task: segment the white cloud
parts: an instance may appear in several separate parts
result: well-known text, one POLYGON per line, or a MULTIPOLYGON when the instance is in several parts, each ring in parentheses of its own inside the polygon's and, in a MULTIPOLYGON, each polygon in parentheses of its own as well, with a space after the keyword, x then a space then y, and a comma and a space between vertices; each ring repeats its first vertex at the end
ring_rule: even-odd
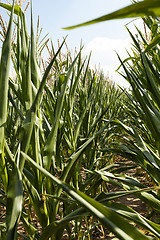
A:
POLYGON ((125 86, 124 87, 128 86, 128 83, 117 73, 114 71, 117 69, 120 64, 116 52, 120 55, 121 59, 124 60, 128 55, 126 51, 126 49, 129 51, 131 47, 131 40, 130 38, 122 39, 115 39, 98 37, 91 40, 85 48, 83 52, 87 55, 92 51, 90 66, 94 68, 96 64, 97 68, 100 66, 100 69, 103 69, 105 75, 109 75, 113 80, 121 86, 125 86))
MULTIPOLYGON (((127 35, 123 32, 120 37, 116 35, 115 40, 114 38, 104 37, 97 37, 92 39, 87 45, 84 50, 84 52, 87 56, 92 50, 90 65, 93 68, 95 68, 95 64, 98 67, 100 64, 100 68, 103 69, 103 70, 105 74, 110 76, 115 82, 121 86, 127 87, 129 86, 128 81, 127 83, 123 77, 122 77, 117 73, 115 71, 118 67, 120 64, 116 52, 117 52, 123 61, 128 55, 126 49, 131 53, 131 49, 132 45, 131 46, 132 40, 128 33, 128 37, 122 37, 127 35)), ((137 26, 145 36, 144 25, 142 19, 137 18, 128 22, 127 26, 132 33, 133 35, 137 34, 137 30, 136 30, 135 26, 137 26)), ((116 32, 116 29, 113 29, 114 32, 116 32)), ((149 31, 147 27, 147 32, 149 31)), ((125 31, 127 32, 126 28, 125 31)))

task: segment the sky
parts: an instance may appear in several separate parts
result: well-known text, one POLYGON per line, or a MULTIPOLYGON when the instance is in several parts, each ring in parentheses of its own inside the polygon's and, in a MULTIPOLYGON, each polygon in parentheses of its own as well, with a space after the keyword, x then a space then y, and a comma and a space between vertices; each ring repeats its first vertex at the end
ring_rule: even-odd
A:
MULTIPOLYGON (((32 0, 33 4, 34 24, 36 25, 38 15, 40 18, 40 25, 43 29, 42 36, 48 33, 55 46, 57 46, 57 38, 61 42, 66 35, 68 35, 66 41, 70 50, 74 52, 74 48, 79 49, 82 41, 84 47, 82 52, 84 56, 89 55, 92 50, 90 65, 93 68, 97 67, 98 68, 103 69, 105 75, 109 75, 111 79, 121 86, 128 86, 124 79, 119 74, 115 72, 119 65, 119 61, 115 52, 116 51, 121 57, 123 60, 127 56, 126 49, 130 50, 131 42, 128 32, 125 27, 126 24, 132 32, 135 32, 134 24, 141 28, 140 20, 136 20, 132 23, 128 23, 133 19, 114 20, 70 30, 64 30, 61 28, 84 22, 101 16, 131 4, 131 0, 83 0, 79 1, 75 0, 61 0, 57 1, 51 0, 32 0)), ((30 23, 30 13, 28 8, 27 13, 27 19, 30 23)), ((4 12, 1 8, 0 12, 3 16, 4 12)), ((2 0, 1 2, 7 2, 2 0)))

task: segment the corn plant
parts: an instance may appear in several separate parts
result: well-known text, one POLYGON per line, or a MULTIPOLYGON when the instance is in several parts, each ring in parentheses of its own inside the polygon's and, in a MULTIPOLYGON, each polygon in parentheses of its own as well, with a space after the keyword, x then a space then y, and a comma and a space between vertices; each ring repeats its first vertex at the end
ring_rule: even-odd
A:
MULTIPOLYGON (((159 147, 159 121, 160 117, 159 112, 159 37, 159 26, 158 28, 159 19, 157 18, 148 17, 143 19, 148 29, 150 38, 147 39, 138 28, 136 37, 128 30, 134 44, 133 53, 127 59, 123 61, 119 58, 124 71, 122 74, 131 85, 131 93, 133 94, 126 93, 131 102, 125 106, 128 113, 128 118, 124 121, 116 120, 115 123, 118 128, 121 127, 122 131, 125 131, 125 135, 119 135, 121 142, 108 145, 108 148, 102 149, 102 151, 110 151, 119 154, 135 163, 134 168, 139 166, 146 174, 146 183, 141 185, 136 179, 132 179, 125 174, 116 174, 119 169, 115 166, 114 174, 110 175, 105 172, 98 172, 107 177, 106 181, 111 181, 113 184, 121 186, 125 190, 136 190, 146 188, 147 192, 140 193, 135 192, 134 194, 149 205, 152 215, 159 214, 159 185, 160 181, 159 176, 160 176, 159 147), (156 185, 156 191, 152 191, 156 185), (117 178, 119 183, 115 182, 117 178), (123 186, 122 183, 126 183, 123 186)), ((97 172, 93 173, 97 175, 97 172)))
POLYGON ((124 105, 126 98, 123 92, 105 80, 103 74, 97 75, 89 69, 89 58, 82 59, 82 48, 73 61, 68 54, 65 63, 59 62, 57 59, 65 42, 65 38, 56 53, 52 43, 52 57, 43 74, 37 58, 36 43, 33 27, 33 18, 31 9, 31 37, 28 33, 25 15, 20 6, 15 5, 13 0, 13 6, 0 3, 0 6, 5 8, 11 12, 10 21, 2 49, 0 69, 1 102, 0 115, 0 129, 1 133, 0 142, 0 155, 1 187, 0 196, 1 202, 6 208, 6 223, 1 226, 1 239, 17 239, 20 234, 25 239, 61 239, 65 228, 71 239, 70 222, 74 227, 75 234, 83 218, 89 218, 93 216, 97 224, 103 224, 120 239, 149 239, 127 220, 132 221, 152 233, 156 237, 160 238, 160 230, 159 225, 143 217, 139 214, 126 206, 114 203, 110 200, 133 193, 146 199, 152 196, 151 202, 155 204, 155 210, 160 204, 152 189, 148 189, 136 180, 126 176, 122 179, 122 175, 116 175, 112 169, 118 165, 110 165, 105 152, 105 146, 112 142, 112 136, 117 129, 112 120, 119 118, 122 122, 127 114, 124 105), (107 182, 120 186, 126 190, 119 193, 107 193, 107 182), (12 34, 13 14, 17 15, 15 21, 17 32, 17 42, 12 42, 12 34), (15 75, 14 79, 9 77, 10 58, 12 59, 15 75), (17 228, 20 219, 26 232, 23 236, 17 228), (36 228, 35 217, 40 225, 40 229, 36 228), (53 65, 56 71, 49 75, 53 65), (47 82, 48 78, 54 83, 47 82))
POLYGON ((158 66, 159 58, 159 47, 156 41, 159 35, 158 22, 159 20, 151 18, 144 19, 144 20, 150 30, 151 39, 150 42, 147 42, 142 33, 138 29, 139 38, 137 39, 129 32, 134 42, 135 49, 134 54, 132 66, 129 62, 125 64, 121 60, 121 62, 126 74, 124 77, 129 81, 132 87, 133 96, 132 100, 134 108, 134 111, 138 117, 139 122, 135 120, 135 116, 133 122, 133 116, 134 115, 130 114, 131 118, 130 127, 123 124, 119 122, 123 128, 125 128, 127 132, 131 136, 131 141, 128 141, 129 144, 124 152, 128 152, 129 156, 146 170, 146 171, 150 176, 155 184, 159 186, 159 80, 158 82, 159 74, 158 66))
MULTIPOLYGON (((121 139, 121 143, 116 143, 108 145, 106 149, 101 149, 102 152, 109 152, 119 154, 127 159, 130 159, 134 164, 127 167, 130 168, 134 168, 140 166, 146 173, 150 182, 150 186, 157 186, 157 191, 152 191, 148 192, 149 189, 148 186, 142 185, 136 180, 131 178, 125 174, 116 174, 106 173, 106 171, 92 172, 92 174, 103 176, 103 179, 126 190, 135 190, 148 188, 147 192, 140 193, 134 192, 138 197, 147 203, 154 212, 159 214, 159 135, 159 55, 159 30, 158 26, 159 22, 159 18, 153 18, 149 17, 143 19, 150 31, 150 39, 146 38, 138 28, 137 30, 139 38, 134 37, 130 31, 129 32, 134 43, 135 50, 133 50, 133 55, 130 54, 128 59, 123 61, 119 58, 125 73, 121 75, 131 84, 132 90, 132 95, 127 93, 126 94, 131 101, 126 103, 125 108, 127 111, 127 119, 124 121, 116 120, 115 125, 118 129, 120 126, 124 134, 118 134, 121 139)), ((67 29, 72 29, 76 27, 79 27, 113 19, 142 16, 141 17, 153 15, 154 17, 159 16, 159 1, 155 0, 156 1, 142 1, 129 6, 112 13, 90 21, 81 24, 66 28, 67 29)), ((127 169, 123 164, 117 166, 113 166, 110 172, 118 173, 127 169)))

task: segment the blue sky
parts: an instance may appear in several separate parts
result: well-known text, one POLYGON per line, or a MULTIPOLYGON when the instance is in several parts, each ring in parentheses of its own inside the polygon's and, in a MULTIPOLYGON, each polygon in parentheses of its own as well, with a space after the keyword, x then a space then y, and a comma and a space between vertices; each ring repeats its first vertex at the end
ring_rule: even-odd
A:
MULTIPOLYGON (((77 24, 106 14, 119 9, 126 6, 132 2, 129 0, 83 0, 79 1, 75 0, 60 0, 56 1, 52 0, 32 0, 33 2, 34 23, 36 24, 38 16, 40 16, 40 25, 43 29, 42 36, 48 33, 54 44, 57 44, 57 38, 61 42, 66 35, 68 35, 67 42, 69 49, 74 51, 75 46, 78 50, 81 42, 81 40, 84 45, 84 55, 89 55, 90 51, 92 51, 91 63, 91 67, 98 66, 100 65, 106 75, 109 71, 109 76, 120 85, 125 85, 124 81, 115 71, 119 64, 115 51, 116 51, 123 57, 128 56, 124 54, 126 53, 125 48, 129 48, 130 44, 129 36, 125 28, 125 24, 129 23, 131 19, 119 20, 115 20, 101 23, 71 30, 66 31, 61 28, 77 24)), ((28 22, 30 13, 28 9, 27 14, 28 22)), ((135 25, 139 25, 139 21, 135 21, 135 25)), ((129 27, 134 28, 130 24, 129 27)), ((7 2, 3 0, 1 2, 7 2)), ((2 15, 3 13, 1 9, 2 15)))
POLYGON ((48 31, 53 39, 60 39, 68 34, 68 41, 73 46, 78 46, 82 40, 85 45, 94 38, 97 37, 124 38, 127 34, 124 28, 124 24, 128 21, 126 20, 114 21, 106 22, 98 24, 80 28, 68 31, 62 29, 62 27, 69 26, 75 24, 95 18, 130 4, 130 0, 111 0, 113 1, 105 0, 83 0, 79 1, 75 0, 61 0, 57 1, 45 0, 38 0, 40 1, 33 0, 33 9, 36 16, 40 15, 41 25, 46 33, 48 31))

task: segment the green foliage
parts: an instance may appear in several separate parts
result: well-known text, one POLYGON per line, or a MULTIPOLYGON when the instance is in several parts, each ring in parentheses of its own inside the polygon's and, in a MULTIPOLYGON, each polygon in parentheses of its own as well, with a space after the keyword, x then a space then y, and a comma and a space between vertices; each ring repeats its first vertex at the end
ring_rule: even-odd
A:
MULTIPOLYGON (((1 95, 1 105, 5 105, 1 109, 0 141, 1 145, 0 160, 0 204, 6 207, 6 223, 0 226, 0 233, 2 238, 17 239, 19 234, 17 229, 20 219, 26 232, 23 237, 29 239, 61 239, 65 228, 70 239, 72 230, 69 223, 73 223, 75 238, 82 225, 82 219, 94 218, 95 223, 90 225, 90 229, 100 224, 106 227, 120 239, 149 239, 149 237, 129 222, 131 221, 149 232, 155 237, 160 238, 160 230, 159 225, 146 218, 127 206, 111 201, 132 194, 146 202, 151 209, 159 213, 160 202, 158 193, 159 187, 159 155, 160 151, 159 134, 159 50, 157 44, 159 37, 158 20, 150 18, 144 20, 151 30, 152 41, 148 43, 138 29, 143 44, 130 33, 135 45, 135 50, 129 62, 125 61, 120 61, 125 71, 124 77, 129 81, 132 87, 132 93, 125 93, 107 80, 102 73, 94 73, 89 67, 90 58, 82 59, 82 48, 73 61, 69 52, 63 62, 61 55, 66 38, 56 52, 51 42, 52 58, 43 73, 38 60, 42 50, 49 40, 42 41, 38 50, 33 28, 33 18, 31 9, 31 37, 28 33, 25 15, 19 6, 12 6, 0 4, 0 6, 12 11, 6 37, 2 49, 0 71, 1 69, 0 88, 5 95, 1 95), (148 187, 126 173, 130 169, 135 169, 140 166, 148 174, 153 181, 153 186, 148 187), (120 154, 133 162, 127 165, 121 161, 112 164, 110 159, 115 154, 120 154), (15 24, 17 31, 16 42, 12 37, 13 9, 16 15, 15 24), (13 80, 9 76, 9 61, 11 57, 15 73, 13 80), (120 188, 122 191, 109 192, 107 188, 108 184, 120 188), (34 218, 40 225, 41 232, 35 227, 34 218)), ((84 234, 83 239, 91 231, 87 230, 84 234)), ((145 1, 148 5, 150 1, 145 1)))
POLYGON ((10 65, 11 49, 11 43, 12 31, 13 13, 14 6, 13 4, 12 11, 8 28, 5 40, 3 44, 2 51, 1 59, 0 64, 0 90, 1 88, 0 93, 2 97, 1 96, 0 103, 1 107, 0 112, 0 136, 1 134, 0 143, 0 153, 4 152, 3 151, 4 143, 4 132, 5 124, 7 117, 7 107, 8 89, 8 82, 10 65))
POLYGON ((151 191, 147 193, 146 192, 136 195, 151 207, 155 213, 159 213, 159 203, 160 165, 160 157, 159 129, 160 123, 159 96, 160 92, 159 83, 159 41, 158 43, 159 35, 159 26, 158 28, 159 19, 155 19, 151 17, 143 19, 145 24, 148 29, 150 36, 150 40, 147 40, 139 29, 137 29, 138 34, 134 37, 130 31, 129 32, 134 44, 133 53, 127 60, 123 61, 119 58, 124 71, 123 75, 130 84, 132 88, 131 93, 132 95, 127 94, 132 101, 132 104, 126 104, 126 108, 129 114, 127 119, 123 121, 116 120, 115 123, 118 128, 125 130, 125 137, 119 134, 120 139, 120 143, 116 143, 109 146, 106 151, 114 152, 136 163, 136 165, 141 167, 147 174, 150 182, 153 186, 158 186, 157 191, 151 191), (155 31, 154 25, 157 26, 155 31))

